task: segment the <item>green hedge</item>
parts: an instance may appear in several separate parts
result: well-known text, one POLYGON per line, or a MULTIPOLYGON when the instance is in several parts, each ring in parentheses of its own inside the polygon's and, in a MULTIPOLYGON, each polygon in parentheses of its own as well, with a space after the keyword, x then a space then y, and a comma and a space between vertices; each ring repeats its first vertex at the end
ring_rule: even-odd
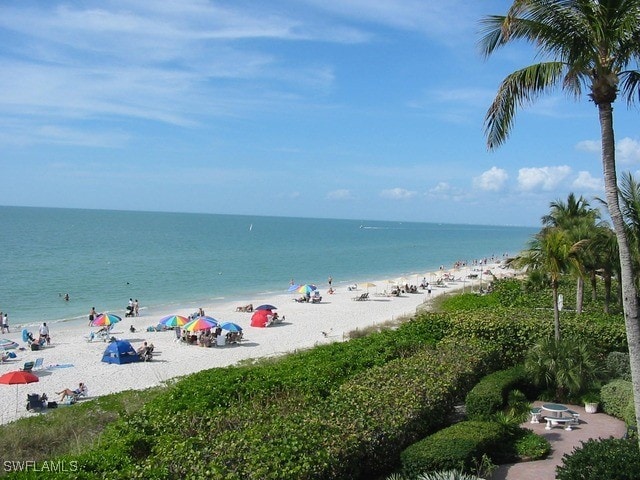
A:
POLYGON ((494 422, 474 421, 464 421, 439 431, 423 440, 412 445, 403 451, 401 455, 402 471, 409 478, 414 478, 423 473, 441 470, 448 470, 457 469, 467 472, 472 468, 474 461, 481 458, 484 453, 488 454, 497 448, 505 434, 503 427, 499 424, 494 422))
POLYGON ((631 382, 625 380, 617 379, 603 386, 600 392, 603 411, 608 414, 625 421, 629 425, 636 425, 634 403, 633 387, 631 382))
POLYGON ((562 464, 556 468, 556 480, 640 480, 640 453, 637 440, 611 439, 582 441, 582 446, 569 454, 564 454, 562 464))
POLYGON ((486 371, 486 366, 491 363, 492 350, 476 341, 442 341, 437 347, 424 347, 409 357, 396 359, 379 366, 374 366, 354 375, 324 397, 310 398, 307 392, 273 390, 270 396, 260 394, 225 405, 197 411, 189 409, 177 414, 139 414, 120 422, 105 434, 100 446, 82 455, 65 459, 79 462, 79 473, 67 473, 63 478, 134 478, 155 479, 166 478, 259 479, 340 478, 367 478, 396 464, 402 449, 427 434, 440 428, 455 404, 486 371))
POLYGON ((481 380, 466 396, 465 403, 467 417, 471 420, 487 420, 495 413, 503 408, 506 404, 509 392, 515 388, 519 388, 526 383, 527 377, 523 365, 519 365, 507 370, 498 371, 488 375, 481 380))

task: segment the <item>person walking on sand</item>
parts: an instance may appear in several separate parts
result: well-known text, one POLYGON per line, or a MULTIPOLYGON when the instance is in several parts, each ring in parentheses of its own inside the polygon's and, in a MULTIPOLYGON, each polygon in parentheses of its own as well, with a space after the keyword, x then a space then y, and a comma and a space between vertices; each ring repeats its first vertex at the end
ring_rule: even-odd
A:
POLYGON ((95 307, 91 307, 91 309, 89 313, 89 326, 91 326, 97 315, 97 311, 96 313, 95 307))

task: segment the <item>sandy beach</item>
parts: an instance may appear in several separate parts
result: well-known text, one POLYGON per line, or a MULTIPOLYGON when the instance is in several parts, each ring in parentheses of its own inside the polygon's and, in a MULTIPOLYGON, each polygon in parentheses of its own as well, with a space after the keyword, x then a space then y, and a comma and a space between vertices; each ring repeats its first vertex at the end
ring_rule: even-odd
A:
MULTIPOLYGON (((427 307, 431 299, 448 292, 474 289, 478 291, 481 277, 485 286, 492 277, 484 273, 488 270, 499 276, 513 274, 494 263, 482 266, 471 266, 443 271, 427 279, 433 286, 430 295, 426 289, 418 289, 418 293, 405 293, 398 297, 384 295, 393 285, 389 279, 373 280, 368 288, 361 285, 354 292, 343 286, 334 287, 335 293, 327 294, 328 285, 317 285, 323 298, 320 303, 299 303, 293 300, 301 294, 286 293, 263 298, 247 298, 242 302, 192 306, 177 309, 158 315, 143 315, 132 318, 124 318, 114 326, 111 334, 118 339, 128 340, 137 349, 145 341, 155 344, 153 361, 119 365, 109 364, 101 361, 107 343, 99 340, 88 341, 89 333, 98 329, 82 325, 68 325, 60 323, 50 325, 51 345, 38 351, 16 350, 17 358, 0 364, 0 374, 20 369, 28 361, 43 358, 43 368, 33 372, 38 376, 40 382, 23 385, 0 385, 0 406, 3 424, 25 416, 36 415, 25 410, 27 393, 46 393, 50 401, 58 401, 59 396, 54 393, 66 388, 75 389, 81 381, 87 385, 89 398, 130 389, 142 389, 158 385, 167 380, 210 368, 232 365, 246 359, 274 356, 331 342, 348 340, 349 332, 413 315, 417 309, 427 307), (156 325, 163 316, 173 314, 188 316, 199 307, 203 307, 206 314, 222 321, 235 322, 243 328, 243 340, 238 344, 207 348, 177 342, 174 331, 148 332, 147 327, 156 325), (286 319, 281 323, 261 328, 250 326, 251 313, 237 312, 236 307, 251 303, 256 307, 265 302, 278 307, 277 313, 286 319), (446 288, 433 285, 438 277, 446 274, 456 280, 446 282, 446 288), (353 301, 354 297, 369 291, 368 301, 353 301), (132 324, 136 329, 135 333, 129 332, 132 324)), ((26 348, 18 330, 2 337, 14 340, 26 348)), ((422 281, 414 276, 406 280, 410 285, 422 281)), ((35 337, 38 333, 36 328, 31 328, 35 337)))

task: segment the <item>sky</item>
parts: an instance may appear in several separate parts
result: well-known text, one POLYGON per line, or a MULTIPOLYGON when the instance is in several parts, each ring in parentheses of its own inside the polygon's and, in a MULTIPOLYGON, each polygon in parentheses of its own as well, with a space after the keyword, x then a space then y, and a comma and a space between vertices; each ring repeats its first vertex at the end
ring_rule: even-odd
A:
MULTIPOLYGON (((597 108, 586 97, 576 100, 558 89, 519 111, 507 143, 495 150, 487 150, 483 118, 503 78, 510 73, 538 61, 529 46, 513 44, 484 59, 479 49, 482 17, 506 13, 510 2, 501 0, 431 2, 419 0, 137 0, 63 1, 3 0, 0 9, 0 205, 260 215, 473 224, 538 226, 553 200, 566 200, 569 193, 581 195, 595 206, 594 197, 604 197, 597 108)), ((637 172, 640 159, 639 111, 619 100, 614 106, 618 171, 637 172)))

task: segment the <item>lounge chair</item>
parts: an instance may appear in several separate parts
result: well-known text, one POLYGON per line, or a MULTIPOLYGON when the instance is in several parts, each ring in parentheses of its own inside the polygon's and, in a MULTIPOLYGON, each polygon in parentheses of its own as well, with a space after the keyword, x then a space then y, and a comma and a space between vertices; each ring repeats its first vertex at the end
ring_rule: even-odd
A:
POLYGON ((111 324, 110 326, 104 327, 97 331, 95 335, 98 339, 102 339, 105 343, 109 340, 111 332, 113 328, 114 324, 111 324))
POLYGON ((21 370, 23 371, 30 372, 33 370, 35 363, 36 362, 30 361, 26 362, 25 362, 21 370))
POLYGON ((42 358, 37 358, 34 363, 32 370, 41 370, 44 368, 43 365, 44 359, 42 358))

